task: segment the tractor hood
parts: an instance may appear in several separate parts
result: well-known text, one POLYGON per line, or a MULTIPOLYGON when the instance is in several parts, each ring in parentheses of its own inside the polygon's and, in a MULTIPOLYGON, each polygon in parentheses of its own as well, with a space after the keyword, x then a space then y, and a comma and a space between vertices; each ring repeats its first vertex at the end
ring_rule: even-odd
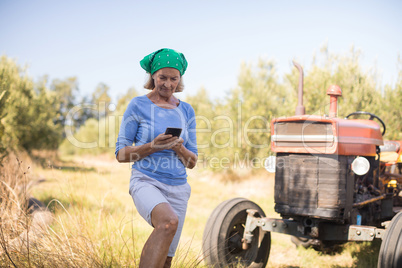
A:
POLYGON ((376 156, 376 146, 383 145, 383 139, 381 134, 380 127, 376 122, 369 120, 345 119, 306 115, 274 119, 271 122, 271 149, 273 152, 323 154, 353 155, 368 156, 376 156))

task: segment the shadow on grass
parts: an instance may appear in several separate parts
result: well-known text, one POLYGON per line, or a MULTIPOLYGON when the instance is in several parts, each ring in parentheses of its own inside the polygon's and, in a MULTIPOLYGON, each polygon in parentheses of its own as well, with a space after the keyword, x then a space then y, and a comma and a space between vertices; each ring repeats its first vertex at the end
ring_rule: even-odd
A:
POLYGON ((82 172, 94 172, 97 170, 93 167, 87 168, 88 167, 71 166, 63 166, 51 165, 51 168, 67 171, 82 172))
POLYGON ((68 209, 71 207, 84 208, 88 208, 92 207, 92 205, 86 198, 80 197, 81 198, 62 196, 56 197, 50 194, 51 195, 45 195, 38 198, 51 212, 56 214, 57 212, 61 210, 68 209))
MULTIPOLYGON (((381 244, 381 240, 379 239, 375 239, 374 241, 370 242, 355 242, 357 246, 353 246, 354 250, 351 251, 351 255, 355 261, 352 267, 359 268, 377 268, 378 256, 381 244)), ((333 266, 331 267, 338 268, 346 268, 343 266, 333 266)))
POLYGON ((355 268, 356 267, 361 268, 368 268, 373 267, 373 268, 377 267, 378 257, 379 252, 382 240, 380 239, 376 239, 372 242, 366 242, 362 243, 359 251, 352 252, 352 257, 357 259, 355 268))
POLYGON ((44 168, 51 168, 60 170, 64 171, 83 172, 94 172, 97 170, 93 167, 85 167, 77 166, 76 163, 72 162, 68 162, 61 160, 56 157, 45 157, 38 155, 31 155, 32 160, 37 164, 43 167, 44 168))

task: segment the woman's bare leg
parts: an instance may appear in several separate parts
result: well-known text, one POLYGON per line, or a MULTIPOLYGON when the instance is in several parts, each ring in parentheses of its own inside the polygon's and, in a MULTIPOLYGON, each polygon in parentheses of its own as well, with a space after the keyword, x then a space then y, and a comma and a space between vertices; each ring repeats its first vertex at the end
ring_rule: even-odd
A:
POLYGON ((169 249, 171 243, 176 232, 178 224, 178 218, 174 211, 168 203, 163 203, 156 205, 151 214, 151 218, 154 229, 144 246, 141 256, 139 268, 159 268, 164 267, 165 263, 168 262, 167 256, 169 249))

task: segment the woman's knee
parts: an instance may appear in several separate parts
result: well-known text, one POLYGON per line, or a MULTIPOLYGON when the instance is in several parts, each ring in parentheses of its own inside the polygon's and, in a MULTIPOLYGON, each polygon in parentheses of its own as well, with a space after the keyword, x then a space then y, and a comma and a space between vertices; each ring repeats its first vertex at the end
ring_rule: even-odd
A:
POLYGON ((166 232, 164 233, 173 235, 176 233, 178 226, 178 219, 177 215, 173 214, 175 215, 170 215, 162 219, 158 224, 159 225, 154 227, 158 229, 161 231, 166 232))
POLYGON ((178 217, 170 206, 170 205, 164 203, 155 207, 154 211, 152 213, 152 222, 154 226, 158 231, 162 231, 167 234, 175 234, 177 230, 179 221, 178 217))

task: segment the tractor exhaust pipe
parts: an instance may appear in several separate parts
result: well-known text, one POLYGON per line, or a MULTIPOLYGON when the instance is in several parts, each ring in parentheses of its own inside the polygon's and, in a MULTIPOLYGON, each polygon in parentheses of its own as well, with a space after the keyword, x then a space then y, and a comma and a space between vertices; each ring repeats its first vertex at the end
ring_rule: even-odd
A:
POLYGON ((338 97, 342 96, 342 91, 340 87, 336 85, 331 85, 328 89, 326 94, 330 96, 330 100, 329 117, 332 118, 338 117, 337 116, 337 101, 338 97))
POLYGON ((294 65, 299 71, 299 75, 298 94, 298 104, 296 108, 295 115, 304 115, 305 113, 305 108, 303 105, 303 84, 304 76, 302 66, 297 63, 294 61, 292 61, 294 65))

